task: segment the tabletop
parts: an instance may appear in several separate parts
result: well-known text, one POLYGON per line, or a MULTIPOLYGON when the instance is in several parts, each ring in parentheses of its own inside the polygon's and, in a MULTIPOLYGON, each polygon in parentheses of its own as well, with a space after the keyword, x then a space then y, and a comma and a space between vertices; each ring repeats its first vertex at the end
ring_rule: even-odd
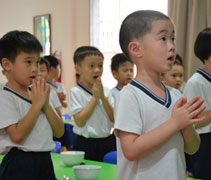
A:
MULTIPOLYGON (((65 175, 70 177, 72 180, 76 180, 76 178, 74 176, 73 168, 71 167, 65 166, 60 156, 60 154, 52 153, 51 152, 51 156, 53 163, 55 173, 58 180, 63 180, 63 176, 65 175)), ((89 160, 85 160, 85 164, 88 165, 98 165, 102 167, 100 172, 100 176, 99 176, 98 180, 117 180, 117 166, 113 164, 106 163, 94 161, 89 160)), ((187 180, 198 180, 193 178, 192 178, 188 177, 187 180)), ((3 157, 3 155, 0 155, 0 162, 2 161, 3 157)))

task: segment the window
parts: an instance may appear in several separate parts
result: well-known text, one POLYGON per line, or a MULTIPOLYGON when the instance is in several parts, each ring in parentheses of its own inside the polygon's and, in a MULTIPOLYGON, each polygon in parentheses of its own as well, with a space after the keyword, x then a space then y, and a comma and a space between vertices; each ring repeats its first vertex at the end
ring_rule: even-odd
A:
POLYGON ((121 51, 119 44, 119 32, 120 26, 125 17, 129 14, 137 10, 144 10, 148 9, 160 11, 167 15, 167 0, 132 0, 134 1, 128 0, 91 0, 90 7, 91 12, 90 15, 91 28, 90 32, 91 40, 91 45, 98 47, 105 57, 104 62, 104 72, 102 78, 104 86, 105 86, 111 89, 116 85, 116 81, 113 77, 111 73, 110 66, 112 56, 121 51))

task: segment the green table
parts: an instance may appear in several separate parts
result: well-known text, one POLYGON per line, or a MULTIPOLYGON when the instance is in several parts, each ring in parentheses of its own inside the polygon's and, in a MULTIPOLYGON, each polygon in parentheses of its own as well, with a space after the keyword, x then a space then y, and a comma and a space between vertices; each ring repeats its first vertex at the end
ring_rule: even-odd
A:
MULTIPOLYGON (((72 167, 68 167, 64 165, 60 157, 60 154, 52 153, 51 152, 52 162, 53 160, 54 169, 56 176, 58 179, 59 180, 63 180, 63 176, 66 175, 70 177, 71 177, 72 180, 76 180, 75 176, 74 178, 74 173, 72 167)), ((117 166, 112 164, 104 163, 95 161, 85 160, 85 164, 90 165, 98 165, 102 166, 99 178, 97 179, 100 180, 116 180, 117 178, 116 174, 117 166)), ((191 178, 187 178, 187 180, 196 180, 198 179, 191 178)), ((3 155, 0 155, 0 162, 2 161, 3 157, 3 155)))
POLYGON ((69 124, 74 126, 75 124, 76 123, 72 120, 63 120, 64 123, 69 124))

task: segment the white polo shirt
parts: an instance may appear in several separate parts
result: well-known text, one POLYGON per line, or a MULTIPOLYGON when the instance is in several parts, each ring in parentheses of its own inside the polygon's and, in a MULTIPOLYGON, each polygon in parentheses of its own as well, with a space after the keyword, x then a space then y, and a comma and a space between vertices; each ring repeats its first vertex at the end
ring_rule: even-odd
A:
MULTIPOLYGON (((196 96, 200 96, 200 97, 205 99, 205 101, 203 105, 206 105, 206 110, 205 108, 204 112, 209 111, 211 110, 211 75, 207 73, 201 69, 197 69, 197 70, 187 82, 184 90, 183 95, 189 100, 196 96)), ((211 131, 211 123, 210 123, 207 125, 196 129, 197 133, 201 134, 206 133, 210 133, 211 131)))
MULTIPOLYGON (((101 138, 108 137, 110 134, 111 128, 113 127, 113 123, 110 120, 105 110, 101 100, 99 100, 92 114, 86 123, 83 127, 80 127, 76 125, 74 125, 73 132, 77 134, 83 136, 87 138, 101 138)), ((70 115, 72 116, 84 109, 90 101, 92 97, 92 92, 81 84, 79 82, 78 85, 70 89, 69 95, 68 98, 68 106, 70 115)), ((104 94, 112 106, 113 106, 114 103, 112 95, 109 89, 108 89, 104 87, 104 94)))
POLYGON ((24 151, 30 151, 39 152, 50 151, 55 148, 55 144, 53 141, 53 133, 50 125, 44 113, 41 111, 37 121, 34 127, 30 133, 26 138, 21 144, 17 144, 12 141, 6 132, 5 129, 7 127, 18 122, 19 121, 24 118, 29 111, 31 107, 32 103, 31 101, 17 92, 5 86, 3 90, 1 91, 0 92, 0 115, 1 113, 0 120, 0 154, 4 154, 9 151, 12 147, 16 147, 23 150, 24 151))
POLYGON ((114 126, 117 137, 117 179, 120 180, 186 180, 185 171, 184 144, 183 138, 180 132, 178 132, 174 135, 164 144, 159 148, 153 152, 136 161, 128 161, 123 154, 118 136, 118 130, 127 132, 134 133, 140 136, 156 128, 165 122, 170 119, 173 107, 176 101, 181 97, 181 93, 177 90, 169 87, 167 89, 165 86, 166 97, 164 100, 156 95, 141 83, 134 79, 127 85, 123 88, 117 97, 115 101, 115 124, 114 126))
POLYGON ((115 100, 116 95, 118 95, 121 90, 121 89, 117 84, 117 86, 111 89, 112 95, 115 100))

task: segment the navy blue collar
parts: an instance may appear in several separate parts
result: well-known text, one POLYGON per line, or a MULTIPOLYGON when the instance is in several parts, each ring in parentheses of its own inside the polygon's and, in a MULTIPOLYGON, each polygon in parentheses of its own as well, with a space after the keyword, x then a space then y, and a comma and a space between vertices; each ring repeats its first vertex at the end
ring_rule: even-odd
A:
POLYGON ((169 91, 165 86, 166 85, 162 84, 163 85, 165 89, 165 99, 163 99, 155 94, 149 89, 141 83, 138 81, 134 79, 132 79, 130 83, 132 85, 138 88, 153 99, 159 103, 163 105, 168 108, 171 104, 171 96, 169 91))
POLYGON ((83 86, 81 82, 79 82, 76 84, 89 94, 92 95, 94 94, 89 90, 89 89, 84 86, 83 86))
POLYGON ((199 68, 198 68, 196 72, 200 74, 206 79, 210 82, 211 82, 211 75, 206 72, 203 70, 199 68))
MULTIPOLYGON (((32 101, 25 97, 13 90, 5 86, 4 86, 3 90, 5 90, 12 93, 22 99, 26 101, 31 104, 32 104, 32 101)), ((29 89, 30 90, 31 90, 30 86, 29 89)))
POLYGON ((115 88, 119 91, 121 91, 121 88, 117 85, 115 88))
POLYGON ((46 79, 46 83, 53 87, 57 89, 57 86, 49 81, 47 80, 46 79))

